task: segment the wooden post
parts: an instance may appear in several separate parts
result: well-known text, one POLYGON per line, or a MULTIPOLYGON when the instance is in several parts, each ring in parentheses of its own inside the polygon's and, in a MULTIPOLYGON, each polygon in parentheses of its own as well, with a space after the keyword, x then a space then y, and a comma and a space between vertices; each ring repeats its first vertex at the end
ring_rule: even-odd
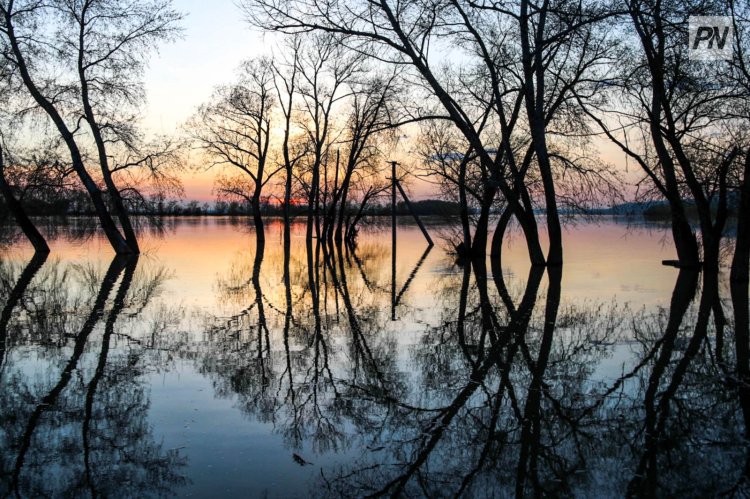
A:
POLYGON ((392 182, 391 203, 392 233, 392 271, 391 294, 391 320, 396 322, 396 246, 397 242, 396 209, 396 191, 397 185, 396 172, 396 168, 398 164, 395 160, 390 162, 392 168, 391 172, 392 174, 391 178, 392 182))
POLYGON ((414 272, 402 291, 397 297, 396 290, 396 245, 397 241, 396 190, 398 189, 407 207, 423 234, 428 243, 428 248, 414 271, 419 269, 434 243, 418 215, 411 204, 405 191, 398 180, 396 174, 396 168, 398 164, 396 161, 391 161, 391 179, 392 183, 391 190, 391 207, 392 229, 392 268, 391 297, 391 317, 392 321, 396 321, 396 307, 403 293, 413 277, 414 272))
POLYGON ((397 179, 395 182, 404 200, 407 207, 414 218, 419 227, 427 241, 430 247, 434 245, 434 244, 426 229, 421 220, 412 206, 405 191, 397 179))

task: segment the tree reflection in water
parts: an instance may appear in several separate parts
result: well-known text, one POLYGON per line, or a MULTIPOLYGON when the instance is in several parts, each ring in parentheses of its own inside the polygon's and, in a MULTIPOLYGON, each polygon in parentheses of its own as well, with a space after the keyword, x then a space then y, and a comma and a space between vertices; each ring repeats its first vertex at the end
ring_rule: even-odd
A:
MULTIPOLYGON (((426 329, 407 352, 388 329, 393 295, 387 274, 389 253, 309 243, 304 255, 293 255, 287 245, 279 263, 275 254, 264 266, 281 266, 283 293, 263 294, 275 284, 258 276, 263 250, 247 256, 229 270, 233 282, 243 282, 241 275, 251 272, 250 287, 221 286, 228 298, 242 288, 254 313, 242 321, 219 322, 209 339, 202 367, 222 396, 238 398, 240 408, 253 418, 272 423, 294 452, 309 442, 315 454, 352 449, 359 457, 342 466, 324 467, 313 489, 322 496, 524 496, 601 494, 642 496, 703 494, 746 489, 733 459, 745 454, 738 394, 746 391, 741 372, 727 366, 741 365, 719 335, 722 318, 718 277, 686 271, 679 272, 668 311, 636 310, 614 303, 564 301, 563 268, 531 268, 524 284, 508 281, 495 260, 489 275, 484 261, 465 262, 457 273, 441 276, 435 294, 440 323, 426 329), (602 376, 602 364, 625 350, 630 352, 618 375, 602 376), (263 362, 249 360, 248 352, 263 352, 263 362)), ((740 359, 748 359, 746 335, 735 338, 740 359)), ((395 304, 403 308, 401 291, 395 304)), ((721 334, 734 334, 731 326, 721 334)))
MULTIPOLYGON (((218 272, 215 288, 220 308, 183 310, 161 295, 171 273, 150 259, 114 259, 106 271, 94 265, 32 259, 24 269, 5 260, 0 265, 3 305, 0 317, 0 484, 3 496, 64 496, 171 495, 189 491, 189 449, 169 450, 152 424, 149 372, 172 370, 172 358, 192 366, 212 383, 214 397, 230 399, 249 421, 270 424, 287 457, 309 465, 310 496, 631 496, 636 497, 734 495, 750 494, 747 432, 750 427, 750 340, 747 285, 733 283, 727 290, 722 275, 680 270, 668 306, 634 308, 623 302, 566 298, 566 268, 533 267, 518 278, 496 260, 454 262, 439 250, 400 252, 414 258, 392 275, 389 244, 365 237, 359 247, 298 240, 286 232, 279 246, 270 237, 253 241, 218 272), (198 317, 198 334, 175 330, 185 316, 198 317)), ((243 480, 260 482, 264 477, 249 473, 243 480)))
MULTIPOLYGON (((58 262, 47 262, 34 258, 20 274, 3 311, 2 334, 6 362, 3 366, 0 392, 2 456, 0 463, 2 496, 120 496, 125 486, 131 495, 170 496, 175 487, 187 483, 178 470, 186 463, 178 451, 167 450, 154 440, 148 420, 149 399, 148 388, 140 378, 149 363, 146 345, 127 336, 127 326, 117 322, 134 322, 139 314, 158 293, 166 274, 161 269, 150 275, 137 272, 138 258, 116 257, 102 276, 91 268, 75 267, 65 268, 58 262), (111 355, 112 341, 128 342, 127 352, 119 350, 116 356, 111 355)), ((0 269, 2 282, 13 282, 14 269, 4 264, 0 269)))

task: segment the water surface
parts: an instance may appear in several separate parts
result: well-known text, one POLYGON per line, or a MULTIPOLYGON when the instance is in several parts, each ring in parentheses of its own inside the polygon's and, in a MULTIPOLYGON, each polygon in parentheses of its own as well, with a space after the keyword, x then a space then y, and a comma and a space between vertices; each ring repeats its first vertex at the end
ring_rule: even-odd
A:
MULTIPOLYGON (((699 496, 745 492, 746 447, 734 366, 733 307, 724 275, 718 278, 715 294, 698 274, 660 265, 674 256, 666 229, 658 226, 633 226, 610 218, 570 225, 565 236, 566 265, 548 272, 529 268, 522 239, 510 238, 501 261, 460 263, 439 244, 430 250, 416 227, 400 224, 394 264, 390 228, 373 226, 361 232, 356 249, 305 244, 303 225, 293 225, 291 246, 285 249, 281 222, 269 221, 261 248, 247 219, 199 218, 168 221, 164 233, 144 233, 140 259, 113 259, 106 242, 77 225, 58 228, 49 259, 34 259, 22 241, 5 245, 0 264, 0 490, 4 496, 209 496, 276 497, 395 495, 496 497, 552 494, 599 497, 637 494, 699 496)), ((436 239, 452 230, 435 222, 428 227, 436 239)))

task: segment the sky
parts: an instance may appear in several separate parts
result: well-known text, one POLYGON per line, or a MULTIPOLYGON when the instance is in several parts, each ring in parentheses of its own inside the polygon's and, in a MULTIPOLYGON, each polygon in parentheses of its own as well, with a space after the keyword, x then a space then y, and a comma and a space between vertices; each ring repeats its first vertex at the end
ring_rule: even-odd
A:
MULTIPOLYGON (((219 85, 229 82, 235 77, 240 62, 246 59, 270 54, 274 43, 273 37, 253 29, 245 20, 244 15, 233 0, 174 0, 173 7, 185 15, 182 25, 184 30, 182 37, 174 42, 162 45, 151 59, 145 75, 147 103, 144 125, 150 133, 169 135, 179 132, 183 125, 202 103, 208 101, 214 88, 219 85)), ((213 201, 212 186, 216 171, 198 169, 198 171, 186 173, 183 177, 186 200, 213 201)), ((425 182, 416 181, 411 184, 412 196, 416 199, 434 197, 436 188, 425 182)), ((623 155, 609 143, 601 143, 600 151, 607 157, 619 160, 623 155)), ((196 154, 191 159, 197 163, 196 154)))
MULTIPOLYGON (((182 38, 160 47, 159 53, 152 57, 145 76, 147 107, 144 124, 151 133, 170 135, 177 132, 200 105, 208 100, 214 87, 232 80, 241 61, 248 58, 268 53, 268 43, 260 33, 252 31, 244 19, 242 13, 232 0, 174 0, 174 7, 186 16, 182 24, 184 30, 182 38)), ((183 180, 185 185, 185 198, 211 202, 215 197, 211 194, 214 171, 199 173, 188 173, 183 180)))
POLYGON ((182 39, 161 46, 158 54, 152 58, 146 74, 146 86, 148 101, 147 127, 157 132, 170 133, 190 116, 196 107, 208 99, 214 87, 232 79, 240 62, 247 58, 267 53, 262 35, 254 31, 245 23, 241 12, 231 0, 208 2, 201 0, 174 0, 174 7, 186 16, 182 24, 184 30, 182 39))

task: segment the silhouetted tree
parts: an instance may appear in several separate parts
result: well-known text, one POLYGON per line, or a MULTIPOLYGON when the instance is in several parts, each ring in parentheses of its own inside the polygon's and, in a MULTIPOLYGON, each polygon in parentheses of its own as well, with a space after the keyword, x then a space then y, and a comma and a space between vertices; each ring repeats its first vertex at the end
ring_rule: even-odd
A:
MULTIPOLYGON (((340 111, 340 105, 348 100, 350 92, 349 83, 362 72, 362 56, 348 51, 338 36, 328 33, 315 33, 307 37, 297 60, 299 75, 299 91, 300 111, 298 124, 301 128, 306 139, 309 156, 300 164, 301 170, 298 175, 307 193, 307 238, 320 237, 321 182, 326 182, 327 178, 321 178, 323 168, 333 163, 331 144, 337 141, 340 130, 336 122, 336 113, 340 111)), ((333 193, 338 190, 338 181, 334 180, 333 193)), ((336 180, 338 177, 338 164, 335 171, 336 180)))
POLYGON ((150 49, 159 42, 174 36, 180 15, 172 10, 170 1, 159 1, 137 4, 114 0, 86 0, 79 2, 62 0, 49 3, 11 0, 1 4, 3 44, 2 50, 6 60, 11 63, 14 73, 36 105, 53 123, 70 153, 72 166, 89 195, 107 237, 117 253, 139 253, 137 239, 119 188, 115 183, 110 158, 115 148, 135 150, 138 137, 131 112, 142 100, 140 76, 150 49), (121 233, 110 214, 101 189, 86 167, 87 157, 84 137, 92 139, 95 144, 100 173, 114 212, 120 223, 121 233), (86 134, 80 126, 81 115, 88 126, 90 134, 86 134))
POLYGON ((350 84, 351 95, 347 101, 351 108, 339 144, 344 150, 344 158, 340 161, 339 150, 336 154, 336 178, 341 177, 340 183, 335 183, 323 226, 323 235, 329 239, 343 240, 347 209, 351 188, 363 174, 367 166, 370 170, 381 171, 384 159, 380 153, 377 135, 387 129, 396 122, 394 104, 397 96, 396 75, 375 76, 355 84, 350 84), (344 170, 339 174, 340 165, 344 170))
POLYGON ((730 180, 735 177, 747 139, 741 135, 731 115, 733 108, 748 98, 737 94, 737 87, 722 81, 721 72, 726 63, 721 61, 711 64, 690 60, 688 54, 688 17, 715 13, 721 6, 712 2, 632 0, 622 3, 629 19, 628 31, 622 29, 622 36, 633 43, 623 49, 620 56, 612 61, 612 75, 602 85, 610 89, 609 103, 601 104, 586 97, 578 101, 590 108, 600 107, 599 112, 588 112, 601 131, 644 171, 646 191, 667 200, 670 208, 673 238, 681 266, 692 267, 699 265, 701 248, 705 267, 713 271, 718 271, 720 246, 729 213, 730 180), (690 223, 687 208, 694 208, 698 216, 701 237, 700 246, 690 223))
POLYGON ((37 253, 49 253, 50 249, 45 239, 30 219, 22 205, 20 200, 16 198, 11 185, 7 179, 5 169, 5 152, 2 146, 0 146, 0 190, 8 208, 27 238, 34 248, 37 253))
POLYGON ((271 123, 277 104, 274 94, 275 73, 270 60, 263 59, 254 61, 247 61, 241 66, 239 80, 234 84, 218 88, 209 103, 203 105, 191 122, 190 128, 199 148, 205 152, 211 167, 225 165, 243 172, 238 176, 221 176, 217 182, 217 191, 226 197, 246 200, 251 207, 255 225, 259 237, 263 238, 263 223, 261 215, 261 195, 264 187, 284 166, 277 167, 270 161, 271 123))

